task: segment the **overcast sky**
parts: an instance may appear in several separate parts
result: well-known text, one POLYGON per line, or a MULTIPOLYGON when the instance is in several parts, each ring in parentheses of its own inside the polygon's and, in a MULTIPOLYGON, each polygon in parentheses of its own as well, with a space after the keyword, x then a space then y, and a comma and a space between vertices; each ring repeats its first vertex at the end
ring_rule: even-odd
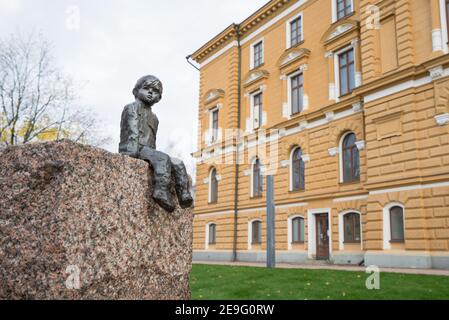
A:
POLYGON ((153 74, 159 77, 165 86, 163 100, 153 108, 160 121, 158 140, 158 149, 168 150, 170 144, 176 143, 176 150, 174 155, 183 159, 191 172, 194 163, 189 154, 196 149, 196 140, 199 73, 185 61, 185 57, 194 51, 233 22, 240 22, 268 1, 266 0, 169 0, 165 1, 143 0, 0 0, 0 37, 5 37, 18 30, 23 33, 39 30, 53 45, 56 62, 61 69, 72 76, 83 87, 80 91, 80 103, 91 109, 104 120, 103 130, 111 137, 113 142, 105 148, 115 153, 118 147, 120 118, 123 107, 128 103, 133 101, 132 89, 137 79, 146 74, 153 74))

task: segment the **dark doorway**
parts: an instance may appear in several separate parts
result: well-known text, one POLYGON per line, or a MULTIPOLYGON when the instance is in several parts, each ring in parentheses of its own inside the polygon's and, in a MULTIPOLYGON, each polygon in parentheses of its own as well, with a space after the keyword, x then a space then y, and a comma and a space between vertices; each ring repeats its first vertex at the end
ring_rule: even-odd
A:
POLYGON ((328 233, 329 229, 328 218, 328 214, 315 214, 316 224, 316 260, 329 260, 329 238, 328 233))

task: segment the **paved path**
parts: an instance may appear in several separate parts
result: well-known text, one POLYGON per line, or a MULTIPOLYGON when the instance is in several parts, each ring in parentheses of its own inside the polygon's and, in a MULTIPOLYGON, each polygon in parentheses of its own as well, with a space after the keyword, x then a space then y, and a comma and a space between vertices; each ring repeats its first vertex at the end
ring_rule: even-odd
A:
MULTIPOLYGON (((281 264, 277 264, 277 268, 286 269, 294 269, 329 270, 350 271, 365 272, 366 267, 354 266, 342 265, 320 264, 287 264, 283 263, 281 264)), ((449 270, 425 269, 416 269, 394 268, 380 268, 381 272, 409 274, 432 275, 449 276, 449 270)), ((194 261, 193 264, 214 265, 242 266, 255 267, 264 267, 267 265, 264 263, 258 263, 236 262, 223 262, 201 261, 194 261)))

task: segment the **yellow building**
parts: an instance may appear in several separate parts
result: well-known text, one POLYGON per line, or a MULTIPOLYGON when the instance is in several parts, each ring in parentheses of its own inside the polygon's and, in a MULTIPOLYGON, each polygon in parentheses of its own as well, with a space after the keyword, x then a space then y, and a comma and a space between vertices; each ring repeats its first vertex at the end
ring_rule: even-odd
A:
POLYGON ((275 175, 276 261, 301 263, 311 259, 322 259, 341 264, 359 264, 395 267, 449 268, 449 61, 448 30, 449 0, 272 0, 240 24, 232 24, 191 55, 200 66, 200 89, 198 150, 192 154, 197 160, 194 236, 194 259, 225 261, 265 261, 266 214, 265 175, 275 175))

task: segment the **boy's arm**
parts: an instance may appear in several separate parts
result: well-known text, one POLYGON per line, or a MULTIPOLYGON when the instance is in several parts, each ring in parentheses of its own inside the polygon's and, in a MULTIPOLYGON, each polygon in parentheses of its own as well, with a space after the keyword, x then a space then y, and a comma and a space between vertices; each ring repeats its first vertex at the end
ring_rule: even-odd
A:
POLYGON ((120 153, 133 157, 138 157, 138 124, 136 117, 133 113, 133 108, 129 105, 124 108, 122 113, 121 124, 121 140, 119 150, 120 153))
POLYGON ((154 123, 154 147, 156 150, 157 135, 159 123, 159 121, 156 115, 154 115, 155 120, 154 123))

